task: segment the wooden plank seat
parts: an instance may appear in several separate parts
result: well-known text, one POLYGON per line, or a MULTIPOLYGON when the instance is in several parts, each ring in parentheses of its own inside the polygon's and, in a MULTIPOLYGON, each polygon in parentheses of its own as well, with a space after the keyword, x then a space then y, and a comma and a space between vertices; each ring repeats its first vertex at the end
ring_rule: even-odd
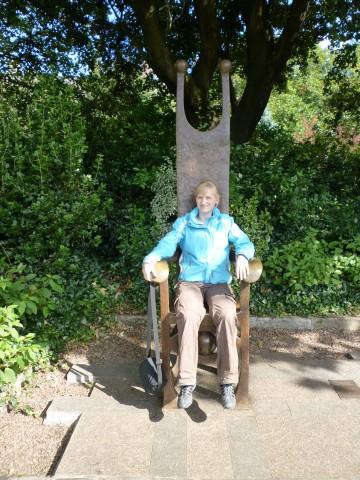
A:
MULTIPOLYGON (((164 272, 155 279, 159 284, 160 290, 161 348, 163 366, 167 380, 164 387, 163 404, 165 408, 176 408, 177 392, 175 388, 176 379, 178 375, 178 349, 176 321, 176 314, 170 311, 169 304, 168 268, 166 262, 163 261, 156 264, 157 270, 164 272), (172 363, 171 358, 174 353, 176 356, 176 361, 172 363)), ((236 408, 247 408, 249 404, 249 312, 250 287, 251 283, 255 283, 260 277, 262 272, 262 264, 260 260, 255 258, 249 262, 250 271, 248 277, 240 283, 240 296, 238 304, 239 308, 237 315, 239 333, 237 343, 238 351, 240 355, 239 362, 239 380, 236 392, 236 408)), ((206 314, 199 328, 199 332, 209 332, 216 335, 216 328, 209 315, 206 314)), ((199 359, 198 366, 205 366, 205 368, 216 373, 216 369, 209 367, 216 354, 210 354, 210 360, 203 355, 199 355, 199 359)))

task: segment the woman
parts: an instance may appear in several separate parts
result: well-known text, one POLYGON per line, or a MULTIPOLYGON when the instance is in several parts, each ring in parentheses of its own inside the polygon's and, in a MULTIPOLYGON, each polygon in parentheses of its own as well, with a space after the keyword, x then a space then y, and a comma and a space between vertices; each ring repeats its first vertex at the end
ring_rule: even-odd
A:
POLYGON ((179 282, 176 287, 175 308, 179 339, 179 379, 180 393, 178 399, 178 408, 188 408, 192 403, 192 394, 196 386, 196 374, 198 359, 198 330, 205 313, 204 303, 208 305, 210 315, 216 327, 217 347, 217 368, 220 385, 221 398, 224 408, 234 408, 236 404, 234 387, 238 380, 238 357, 236 345, 237 332, 236 319, 236 303, 230 286, 231 280, 229 254, 230 244, 234 245, 236 256, 235 272, 238 279, 245 279, 249 272, 249 260, 254 256, 254 246, 247 236, 234 222, 232 217, 219 211, 217 207, 220 197, 217 187, 213 182, 204 181, 197 186, 194 193, 196 207, 190 212, 175 221, 171 231, 162 238, 154 249, 144 258, 143 273, 145 280, 151 281, 154 265, 157 261, 173 256, 178 245, 181 249, 179 282))

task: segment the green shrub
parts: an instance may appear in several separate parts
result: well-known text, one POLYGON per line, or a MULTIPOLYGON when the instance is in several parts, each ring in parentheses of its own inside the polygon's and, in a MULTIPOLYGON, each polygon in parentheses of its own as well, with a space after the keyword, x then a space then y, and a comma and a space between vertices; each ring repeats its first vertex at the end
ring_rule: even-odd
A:
POLYGON ((96 161, 92 171, 86 173, 83 162, 83 158, 86 151, 85 122, 81 115, 80 106, 74 95, 71 87, 50 78, 39 78, 24 106, 17 95, 0 99, 0 172, 1 176, 0 225, 0 233, 3 247, 10 258, 39 266, 40 262, 55 263, 55 269, 64 267, 72 250, 77 249, 90 250, 98 246, 101 241, 99 233, 100 227, 105 220, 111 204, 102 185, 97 180, 98 172, 101 167, 100 158, 96 161))
POLYGON ((112 264, 112 271, 121 277, 121 289, 128 305, 132 308, 137 308, 141 310, 146 309, 146 296, 147 288, 146 283, 143 279, 141 270, 143 258, 153 247, 156 242, 158 237, 156 229, 151 219, 151 214, 149 210, 146 210, 134 205, 132 205, 122 211, 122 223, 118 228, 118 249, 119 255, 117 261, 112 264))
POLYGON ((73 253, 69 259, 67 269, 63 272, 62 281, 63 292, 56 297, 56 307, 39 332, 39 337, 43 339, 57 352, 61 352, 67 343, 73 340, 86 341, 94 337, 96 328, 106 322, 116 309, 120 307, 123 299, 115 294, 118 286, 115 279, 110 278, 96 258, 73 253))
POLYGON ((249 143, 231 148, 231 187, 234 192, 234 185, 242 198, 250 198, 257 193, 259 211, 269 211, 273 228, 272 240, 283 243, 297 238, 299 234, 303 237, 309 229, 317 229, 325 240, 351 239, 355 235, 360 233, 360 222, 357 217, 360 206, 360 198, 357 192, 359 179, 358 158, 358 150, 351 148, 332 136, 326 135, 318 135, 313 143, 298 143, 286 132, 280 129, 261 124, 249 143))
POLYGON ((341 241, 327 242, 319 238, 319 233, 314 230, 310 230, 303 239, 294 240, 286 244, 275 247, 264 263, 264 271, 262 280, 255 290, 258 305, 255 310, 264 312, 268 309, 273 314, 281 313, 314 314, 344 313, 358 310, 360 306, 360 275, 359 236, 352 241, 341 241))
POLYGON ((151 189, 154 194, 154 196, 151 202, 151 213, 155 223, 155 229, 159 236, 163 236, 171 227, 169 220, 176 218, 177 211, 176 180, 176 171, 174 167, 173 162, 170 157, 164 157, 164 163, 156 170, 155 180, 152 185, 151 189))
POLYGON ((303 239, 295 240, 287 244, 275 248, 265 262, 266 269, 265 274, 266 278, 269 278, 274 285, 281 285, 287 289, 295 291, 301 290, 305 286, 312 287, 318 285, 330 285, 334 288, 339 287, 345 279, 345 275, 349 280, 353 287, 359 286, 360 260, 356 251, 359 247, 359 237, 352 242, 333 242, 329 243, 323 240, 318 240, 319 233, 314 230, 310 230, 303 239))
POLYGON ((45 367, 49 365, 50 356, 48 348, 37 341, 34 333, 28 333, 23 335, 19 332, 24 328, 18 316, 15 312, 17 306, 13 305, 5 307, 0 307, 0 403, 5 404, 9 402, 15 394, 14 386, 20 373, 28 375, 33 371, 45 367))
POLYGON ((42 324, 56 308, 55 298, 54 295, 63 292, 60 276, 47 274, 41 277, 34 273, 24 273, 25 267, 23 263, 3 271, 0 277, 0 305, 5 306, 14 305, 17 315, 22 318, 22 322, 26 328, 36 328, 36 325, 42 324))
POLYGON ((106 276, 99 263, 93 258, 72 254, 66 267, 61 275, 26 273, 26 266, 7 267, 6 262, 2 259, 2 274, 0 278, 0 306, 6 307, 13 304, 16 313, 21 319, 25 332, 31 332, 36 333, 37 338, 48 346, 54 359, 62 351, 67 343, 73 340, 84 341, 93 338, 95 328, 105 322, 122 301, 122 297, 116 297, 116 283, 106 276))
POLYGON ((230 211, 236 222, 245 233, 247 233, 250 238, 255 245, 256 251, 255 256, 262 259, 267 252, 273 229, 269 212, 267 210, 259 211, 259 203, 258 193, 256 193, 246 200, 241 194, 236 195, 238 196, 232 195, 231 200, 230 211))

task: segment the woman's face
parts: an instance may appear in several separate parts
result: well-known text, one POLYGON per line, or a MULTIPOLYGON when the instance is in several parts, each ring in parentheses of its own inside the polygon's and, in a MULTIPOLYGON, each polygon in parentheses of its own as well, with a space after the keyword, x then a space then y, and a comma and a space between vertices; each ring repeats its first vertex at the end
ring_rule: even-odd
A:
POLYGON ((196 197, 196 204, 198 208, 200 213, 204 214, 209 213, 211 213, 213 209, 217 206, 218 202, 218 198, 215 192, 211 189, 205 189, 198 193, 196 197))

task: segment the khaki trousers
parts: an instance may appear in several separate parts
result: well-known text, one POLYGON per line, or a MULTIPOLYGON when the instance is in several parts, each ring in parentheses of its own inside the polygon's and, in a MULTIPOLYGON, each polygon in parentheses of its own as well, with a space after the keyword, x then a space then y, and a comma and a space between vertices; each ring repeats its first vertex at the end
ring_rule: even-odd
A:
POLYGON ((198 359, 198 333, 201 322, 206 313, 204 302, 208 305, 210 315, 216 327, 217 353, 217 371, 220 384, 238 384, 238 354, 236 346, 237 333, 236 304, 232 291, 228 284, 206 284, 198 282, 179 282, 176 287, 175 311, 179 338, 179 370, 178 385, 191 385, 196 384, 196 375, 198 359))

